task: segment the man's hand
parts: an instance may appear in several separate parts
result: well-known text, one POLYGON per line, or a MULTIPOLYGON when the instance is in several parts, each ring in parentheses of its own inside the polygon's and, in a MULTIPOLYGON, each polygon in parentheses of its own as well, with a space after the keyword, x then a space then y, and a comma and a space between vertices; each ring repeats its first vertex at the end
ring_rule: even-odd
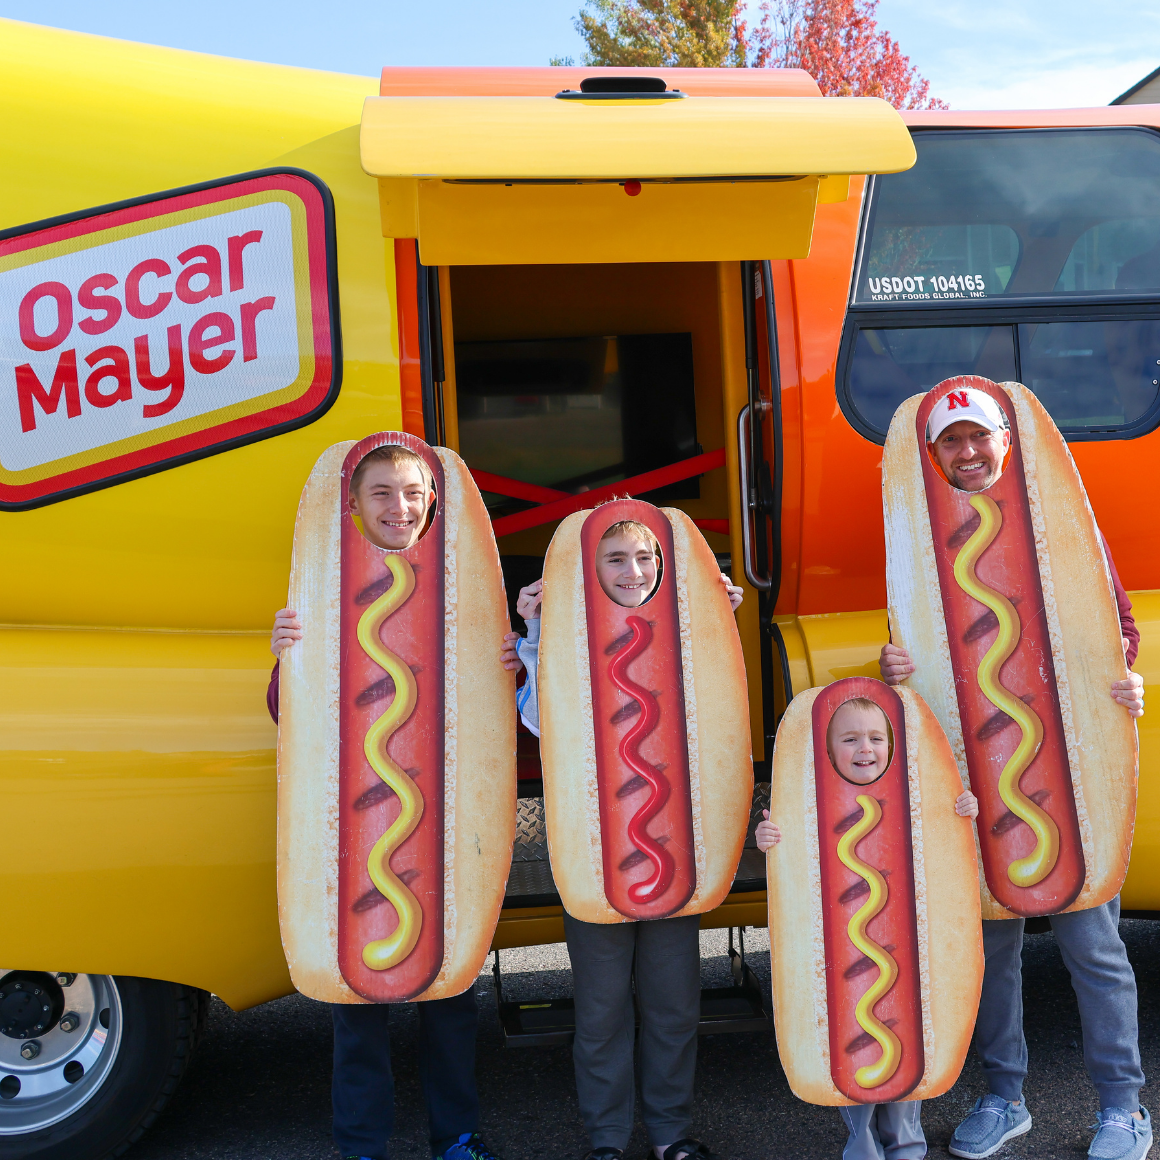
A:
POLYGON ((743 600, 743 591, 740 587, 733 584, 730 577, 723 573, 721 573, 721 580, 724 585, 731 604, 731 609, 735 612, 743 600))
POLYGON ((896 645, 887 642, 882 648, 879 661, 882 678, 887 685, 897 685, 904 681, 915 669, 907 651, 896 645))
POLYGON ((1113 684, 1111 690, 1111 697, 1125 707, 1133 718, 1140 718, 1144 712, 1144 682, 1140 675, 1133 673, 1129 673, 1128 677, 1113 684))
POLYGON ((516 604, 516 612, 525 620, 540 618, 543 582, 541 578, 520 590, 516 604))
POLYGON ((295 610, 288 608, 284 608, 276 613, 271 639, 270 650, 277 659, 281 660, 281 654, 283 650, 302 638, 302 625, 295 610))
POLYGON ((502 640, 500 658, 504 669, 517 672, 524 667, 517 654, 516 649, 517 642, 521 639, 519 633, 511 632, 504 636, 502 640))

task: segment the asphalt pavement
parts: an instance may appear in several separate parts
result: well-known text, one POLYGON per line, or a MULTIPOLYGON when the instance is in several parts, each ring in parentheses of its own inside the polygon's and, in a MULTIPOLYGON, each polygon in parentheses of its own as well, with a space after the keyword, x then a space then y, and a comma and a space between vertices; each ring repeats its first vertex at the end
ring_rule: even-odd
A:
MULTIPOLYGON (((236 1014, 214 999, 208 1030, 181 1086, 155 1128, 128 1154, 131 1160, 335 1160, 329 1136, 330 1017, 327 1006, 294 996, 236 1014)), ((768 1157, 839 1160, 845 1135, 836 1110, 803 1104, 792 1096, 780 1067, 772 1031, 705 1036, 700 1041, 694 1132, 725 1159, 744 1160, 768 1157)), ((1083 1068, 1081 1031, 1074 996, 1052 935, 1027 935, 1024 952, 1025 1018, 1031 1066, 1025 1093, 1034 1121, 1032 1132, 1006 1146, 996 1157, 1075 1160, 1085 1155, 1098 1105, 1083 1068)), ((582 1157, 587 1148, 576 1101, 569 1047, 504 1048, 489 974, 485 972, 479 983, 481 1018, 477 1062, 485 1140, 505 1160, 582 1157)), ((398 1104, 393 1160, 429 1160, 417 1081, 415 1011, 401 1006, 391 1032, 398 1104)), ((1141 1042, 1145 1072, 1155 1083, 1160 1071, 1160 922, 1126 919, 1120 927, 1139 983, 1141 1042)), ((566 997, 572 987, 566 949, 560 945, 502 952, 505 998, 566 997)), ((951 1130, 985 1088, 973 1054, 953 1090, 924 1106, 923 1119, 932 1157, 944 1157, 951 1130)), ((724 931, 703 932, 703 984, 728 985, 724 931)), ((748 960, 768 992, 770 973, 766 930, 747 931, 748 960)), ((628 1160, 643 1160, 647 1148, 639 1124, 627 1154, 628 1160)), ((1142 1099, 1154 1116, 1160 1108, 1153 1088, 1146 1088, 1142 1099)))

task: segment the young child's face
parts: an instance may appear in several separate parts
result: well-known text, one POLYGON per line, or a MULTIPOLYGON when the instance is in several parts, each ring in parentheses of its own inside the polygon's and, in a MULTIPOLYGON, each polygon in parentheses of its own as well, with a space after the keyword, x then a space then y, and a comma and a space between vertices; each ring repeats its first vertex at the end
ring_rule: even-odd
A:
POLYGON ((414 463, 397 464, 377 460, 368 465, 359 482, 358 492, 351 492, 350 505, 351 512, 360 517, 366 538, 378 547, 393 550, 402 550, 413 546, 421 533, 428 507, 435 495, 426 488, 420 468, 414 463))
POLYGON ((828 731, 827 742, 832 762, 839 773, 850 782, 863 785, 873 782, 885 772, 890 758, 890 743, 886 717, 881 709, 872 710, 846 703, 840 706, 833 716, 828 731))
POLYGON ((645 541, 636 536, 618 534, 600 541, 597 550, 596 572, 603 591, 616 603, 624 607, 640 607, 652 593, 657 581, 657 562, 655 550, 651 541, 645 541))

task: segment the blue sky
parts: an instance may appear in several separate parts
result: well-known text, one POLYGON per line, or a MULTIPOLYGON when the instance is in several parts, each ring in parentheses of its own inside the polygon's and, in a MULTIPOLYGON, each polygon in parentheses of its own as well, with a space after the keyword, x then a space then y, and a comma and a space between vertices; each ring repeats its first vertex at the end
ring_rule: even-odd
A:
MULTIPOLYGON (((191 3, 121 0, 97 4, 87 0, 0 0, 0 16, 123 38, 246 58, 374 76, 383 64, 545 65, 553 54, 580 57, 583 46, 570 23, 583 0, 495 0, 490 4, 453 0, 202 0, 191 3)), ((1109 0, 1095 8, 1089 0, 902 0, 881 0, 878 18, 931 83, 931 91, 958 108, 1014 108, 1103 104, 1160 65, 1160 5, 1153 0, 1109 0)))

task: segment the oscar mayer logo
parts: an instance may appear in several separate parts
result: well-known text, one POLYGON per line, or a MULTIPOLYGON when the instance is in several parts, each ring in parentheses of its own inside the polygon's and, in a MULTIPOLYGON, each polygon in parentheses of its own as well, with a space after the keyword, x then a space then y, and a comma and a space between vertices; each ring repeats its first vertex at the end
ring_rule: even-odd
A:
POLYGON ((333 254, 333 216, 328 192, 316 178, 298 171, 263 171, 0 233, 0 508, 26 508, 224 450, 312 420, 328 408, 338 387, 337 320, 333 254))

